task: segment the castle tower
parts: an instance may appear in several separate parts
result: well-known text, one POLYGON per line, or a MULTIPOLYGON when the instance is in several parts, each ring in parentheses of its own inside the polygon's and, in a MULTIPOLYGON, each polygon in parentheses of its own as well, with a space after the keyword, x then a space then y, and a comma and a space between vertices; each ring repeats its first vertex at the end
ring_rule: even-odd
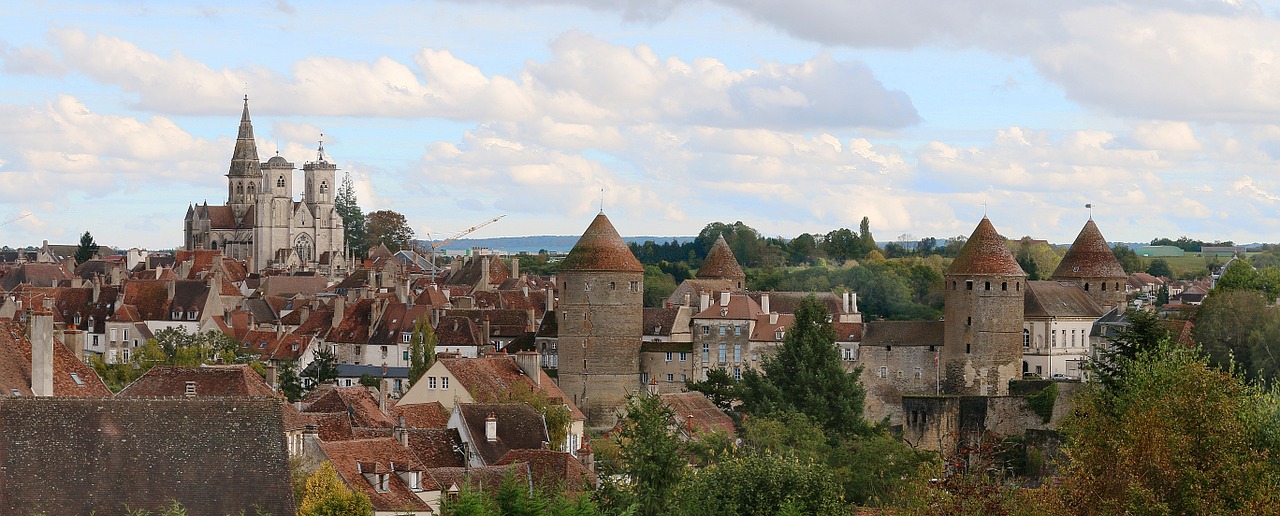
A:
POLYGON ((1091 217, 1085 225, 1053 273, 1052 279, 1060 281, 1071 281, 1079 284, 1106 312, 1118 307, 1124 308, 1127 298, 1123 288, 1127 279, 1127 275, 1091 217))
POLYGON ((262 189, 260 166, 246 95, 236 143, 227 176, 228 182, 228 199, 227 204, 231 209, 236 220, 240 222, 255 203, 256 195, 262 189))
POLYGON ((642 336, 643 268, 605 215, 601 212, 595 218, 560 266, 557 277, 561 284, 559 307, 559 386, 587 416, 587 427, 606 428, 615 425, 618 413, 625 407, 625 395, 641 391, 639 354, 642 336))
POLYGON ((745 273, 738 263, 732 251, 721 233, 711 248, 696 275, 697 279, 723 279, 732 282, 735 288, 743 290, 745 283, 745 273))
POLYGON ((1005 245, 1005 240, 985 216, 981 221, 944 275, 944 343, 941 358, 945 374, 943 392, 950 394, 981 395, 1007 395, 1008 381, 1020 376, 1021 370, 1024 305, 1025 274, 1005 245))

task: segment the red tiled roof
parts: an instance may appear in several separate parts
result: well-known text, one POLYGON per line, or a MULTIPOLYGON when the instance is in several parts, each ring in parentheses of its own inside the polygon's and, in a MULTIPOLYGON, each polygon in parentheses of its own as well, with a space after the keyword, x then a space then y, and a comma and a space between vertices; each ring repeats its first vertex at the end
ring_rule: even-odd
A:
POLYGON ((196 397, 249 396, 276 396, 274 392, 261 376, 247 365, 187 367, 158 365, 154 367, 120 391, 116 396, 131 397, 181 397, 186 395, 188 382, 194 382, 196 397))
POLYGON ((1024 299, 1024 317, 1082 317, 1096 319, 1105 313, 1092 297, 1075 283, 1052 281, 1027 281, 1024 299))
MULTIPOLYGON (((32 396, 31 385, 32 350, 30 341, 26 337, 24 324, 11 321, 0 321, 0 396, 10 396, 15 389, 22 396, 32 396)), ((60 397, 110 397, 111 393, 93 369, 75 356, 72 351, 55 338, 53 348, 53 395, 60 397), (80 379, 80 384, 70 375, 74 374, 80 379)))
POLYGON ((1092 219, 1089 219, 1059 264, 1052 277, 1056 279, 1106 278, 1125 278, 1126 274, 1092 219))
POLYGON ((697 392, 685 392, 681 393, 664 394, 660 396, 663 404, 671 409, 676 420, 675 422, 691 434, 702 434, 720 431, 724 432, 731 437, 735 435, 733 421, 702 394, 697 392))
POLYGON ((543 391, 551 400, 563 403, 569 407, 575 419, 585 419, 585 415, 573 404, 547 375, 540 370, 540 385, 535 386, 532 380, 522 372, 511 355, 500 355, 495 357, 465 358, 443 358, 439 361, 471 396, 475 401, 486 402, 499 400, 516 385, 522 385, 531 389, 543 391))
POLYGON ((380 409, 377 401, 365 386, 355 387, 337 387, 326 393, 306 408, 303 412, 336 413, 347 413, 351 415, 352 426, 360 428, 388 428, 394 426, 393 421, 380 409))
POLYGON ((782 339, 777 338, 777 330, 783 330, 784 334, 794 322, 794 314, 777 314, 776 323, 770 323, 771 314, 760 314, 757 318, 749 340, 753 341, 770 342, 782 342, 782 339))
POLYGON ((438 402, 405 405, 397 405, 391 409, 391 415, 395 417, 403 417, 407 426, 411 428, 446 428, 450 416, 449 412, 438 402))
POLYGON ((606 216, 601 212, 595 218, 566 257, 561 262, 559 270, 564 271, 612 271, 643 272, 643 267, 630 250, 606 216))
POLYGON ((1001 237, 988 219, 984 216, 946 272, 947 275, 987 275, 1026 276, 1024 272, 1005 245, 1005 239, 1001 237))
POLYGON ((562 489, 569 493, 581 493, 594 490, 598 480, 596 474, 590 471, 569 453, 543 449, 522 449, 508 451, 495 465, 503 465, 523 462, 528 464, 533 483, 536 487, 548 491, 562 489))
POLYGON ((472 439, 471 444, 476 450, 485 465, 493 465, 509 451, 519 449, 541 449, 549 440, 547 430, 541 414, 528 403, 461 403, 457 407, 472 439), (495 440, 491 441, 486 438, 486 421, 491 414, 497 420, 495 440))
POLYGON ((431 468, 427 470, 428 475, 433 479, 442 491, 448 491, 452 485, 464 490, 469 486, 487 492, 495 492, 509 478, 514 478, 531 486, 529 470, 527 463, 521 462, 502 466, 465 467, 453 467, 431 468))
POLYGON ((443 467, 461 467, 465 465, 464 458, 461 451, 463 448, 461 439, 456 429, 440 428, 411 428, 407 430, 408 445, 424 466, 428 468, 443 467))
MULTIPOLYGON (((405 485, 397 473, 403 471, 424 471, 425 469, 411 450, 390 438, 378 438, 335 442, 320 442, 320 446, 338 473, 351 488, 368 496, 376 511, 430 511, 429 506, 405 485), (388 474, 387 492, 378 491, 362 472, 370 470, 388 474)), ((422 474, 422 487, 433 491, 437 486, 431 485, 432 479, 422 474)))
POLYGON ((749 296, 744 294, 730 294, 728 306, 720 306, 721 296, 717 294, 711 296, 711 302, 707 309, 694 316, 695 319, 753 320, 763 312, 759 304, 749 296))
POLYGON ((720 278, 741 280, 745 279, 745 273, 737 262, 729 246, 721 233, 717 238, 704 261, 698 270, 696 277, 701 279, 710 278, 720 278))

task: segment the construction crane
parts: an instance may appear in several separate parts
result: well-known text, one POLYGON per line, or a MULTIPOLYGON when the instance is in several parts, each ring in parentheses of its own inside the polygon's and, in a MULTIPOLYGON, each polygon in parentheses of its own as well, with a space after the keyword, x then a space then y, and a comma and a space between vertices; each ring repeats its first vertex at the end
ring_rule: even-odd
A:
POLYGON ((25 213, 7 220, 0 222, 0 226, 4 226, 18 221, 25 218, 33 215, 33 212, 25 212, 25 213))
POLYGON ((439 249, 463 237, 473 233, 486 226, 496 222, 508 215, 504 214, 494 218, 489 219, 438 242, 432 241, 429 231, 427 244, 429 248, 427 252, 431 266, 431 281, 434 283, 436 279, 436 254, 439 249))

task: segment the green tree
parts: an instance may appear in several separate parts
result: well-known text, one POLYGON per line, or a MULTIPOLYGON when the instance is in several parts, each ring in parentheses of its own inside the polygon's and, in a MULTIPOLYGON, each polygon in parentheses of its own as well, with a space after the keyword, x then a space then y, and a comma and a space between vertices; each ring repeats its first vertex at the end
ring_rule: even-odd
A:
POLYGON ((1117 245, 1111 250, 1123 269, 1125 273, 1130 274, 1145 270, 1142 259, 1131 249, 1126 245, 1117 245))
POLYGON ((662 270, 659 266, 651 265, 645 266, 643 299, 645 307, 661 307, 666 299, 674 292, 677 287, 676 279, 670 274, 662 270))
POLYGON ((763 375, 749 370, 743 374, 742 387, 743 411, 754 414, 768 414, 781 411, 795 410, 811 418, 832 435, 845 436, 868 433, 870 428, 862 415, 865 391, 858 379, 861 370, 849 373, 844 370, 827 309, 810 295, 798 304, 791 329, 785 334, 783 343, 774 355, 764 360, 762 365, 763 375))
POLYGON ((864 216, 860 222, 858 239, 863 253, 864 254, 877 249, 876 243, 869 228, 869 217, 864 216))
POLYGON ((281 391, 288 401, 293 402, 300 401, 305 394, 305 390, 301 380, 296 371, 296 361, 290 360, 282 363, 279 370, 278 383, 281 391))
POLYGON ((303 373, 303 377, 309 380, 310 386, 322 384, 338 378, 337 359, 333 352, 325 349, 316 349, 313 353, 313 360, 303 373))
POLYGON ((332 464, 326 461, 306 480, 303 499, 299 503, 298 516, 349 516, 374 514, 372 503, 366 494, 351 490, 338 475, 332 464))
POLYGON ((1210 367, 1202 352, 1165 343, 1143 352, 1123 366, 1118 389, 1089 385, 1074 401, 1073 415, 1064 425, 1067 461, 1061 473, 1064 505, 1079 514, 1256 514, 1273 511, 1280 506, 1280 461, 1275 460, 1280 448, 1280 434, 1277 430, 1279 400, 1273 392, 1266 392, 1229 372, 1210 367))
POLYGON ((1226 267, 1221 276, 1215 283, 1215 290, 1231 291, 1232 290, 1261 290, 1259 287, 1259 277, 1257 272, 1248 260, 1234 260, 1226 267))
POLYGON ((707 396, 711 402, 725 412, 731 411, 733 405, 738 399, 736 388, 736 383, 726 370, 716 368, 707 370, 705 380, 698 382, 686 381, 686 390, 700 392, 707 396))
POLYGON ((1169 291, 1167 285, 1161 285, 1160 289, 1157 292, 1157 294, 1154 305, 1158 307, 1161 307, 1169 303, 1169 291))
POLYGON ((1147 267, 1146 272, 1151 275, 1157 277, 1173 278, 1173 274, 1168 262, 1161 258, 1155 258, 1147 267))
POLYGON ((389 210, 380 210, 369 213, 365 218, 366 244, 369 249, 381 244, 393 253, 397 252, 404 246, 409 244, 414 238, 414 232, 403 215, 397 212, 389 210))
POLYGON ((1131 310, 1126 313, 1127 324, 1120 327, 1113 336, 1108 337, 1109 343, 1099 351, 1099 358, 1092 367, 1099 381, 1106 386, 1116 388, 1120 385, 1120 377, 1127 363, 1133 360, 1143 352, 1155 348, 1162 342, 1170 341, 1172 337, 1171 332, 1155 312, 1143 310, 1131 310))
POLYGON ((88 230, 81 236, 75 255, 76 264, 79 265, 93 258, 98 253, 99 247, 88 230))
POLYGON ((439 339, 425 314, 414 322, 414 328, 410 342, 410 359, 409 382, 411 386, 434 364, 436 355, 435 350, 439 339))
POLYGON ((673 492, 680 484, 684 471, 684 461, 679 438, 672 426, 674 416, 670 409, 663 405, 657 396, 633 395, 628 398, 625 416, 621 419, 617 440, 621 450, 622 472, 630 481, 617 509, 624 509, 634 501, 639 514, 649 516, 669 513, 673 492))
POLYGON ((1221 291, 1207 297, 1194 316, 1193 334, 1195 341, 1202 345, 1214 365, 1227 369, 1235 368, 1248 378, 1272 382, 1280 370, 1280 315, 1259 292, 1250 290, 1221 291))
POLYGON ((809 515, 844 514, 847 510, 840 498, 840 489, 826 465, 765 452, 731 456, 710 467, 699 469, 686 477, 675 492, 675 513, 684 515, 743 514, 774 515, 786 509, 809 515))
POLYGON ((358 203, 352 180, 349 173, 345 173, 341 184, 335 197, 335 208, 344 223, 344 238, 347 246, 351 248, 357 256, 361 257, 365 256, 367 250, 366 243, 365 217, 358 203))

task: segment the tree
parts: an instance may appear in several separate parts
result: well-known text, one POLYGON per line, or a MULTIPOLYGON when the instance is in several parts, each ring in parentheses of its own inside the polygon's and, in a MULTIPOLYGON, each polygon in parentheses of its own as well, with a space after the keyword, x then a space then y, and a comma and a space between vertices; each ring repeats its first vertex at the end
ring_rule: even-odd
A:
POLYGON ((1161 258, 1158 258, 1153 260, 1148 266, 1146 272, 1151 275, 1157 277, 1173 278, 1173 274, 1167 261, 1161 258))
POLYGON ((1227 369, 1235 368, 1248 378, 1272 382, 1280 370, 1280 314, 1268 306, 1267 301, 1260 292, 1249 290, 1221 291, 1207 297, 1194 316, 1193 334, 1196 342, 1202 345, 1212 364, 1227 369))
POLYGON ((374 514, 372 503, 366 494, 352 490, 340 479, 331 462, 326 461, 306 480, 303 499, 299 502, 298 515, 303 516, 329 516, 370 515, 374 514))
POLYGON ((1251 514, 1271 512, 1280 505, 1280 463, 1273 459, 1280 450, 1280 434, 1274 429, 1280 403, 1274 392, 1268 392, 1228 372, 1210 367, 1203 352, 1163 343, 1123 365, 1117 390, 1090 384, 1074 401, 1073 415, 1062 427, 1067 439, 1064 451, 1069 460, 1061 471, 1063 505, 1080 514, 1251 514))
POLYGON ((281 393, 291 402, 300 401, 305 393, 304 387, 296 370, 296 361, 290 360, 281 364, 278 379, 281 393))
POLYGON ((438 338, 425 314, 415 321, 413 332, 410 341, 410 356, 409 385, 413 384, 435 363, 435 349, 438 342, 438 338))
POLYGON ((94 258, 98 251, 99 247, 88 230, 81 236, 75 255, 76 264, 78 265, 94 258))
POLYGON ((666 514, 669 510, 672 494, 681 481, 684 465, 680 440, 672 427, 673 413, 656 396, 634 395, 628 398, 625 415, 621 421, 617 441, 621 450, 620 457, 623 465, 620 471, 630 479, 629 489, 621 501, 635 501, 639 514, 648 516, 666 514))
POLYGON ((867 253, 878 248, 869 228, 869 217, 864 216, 860 222, 859 231, 859 240, 862 252, 867 253))
POLYGON ((1260 290, 1258 287, 1258 273, 1248 260, 1234 260, 1226 267, 1221 276, 1215 283, 1215 290, 1231 291, 1232 290, 1260 290))
POLYGON ((403 215, 397 212, 389 210, 380 210, 369 213, 365 218, 366 244, 369 249, 381 244, 394 253, 398 251, 413 240, 414 232, 403 215))
POLYGON ((707 396, 709 400, 723 411, 730 412, 734 403, 738 398, 736 391, 736 383, 726 370, 715 368, 707 371, 705 380, 698 382, 686 381, 686 387, 688 391, 700 392, 707 396))
POLYGON ((344 223, 344 238, 347 246, 351 247, 356 256, 364 257, 367 250, 366 243, 365 218, 358 203, 351 178, 349 173, 345 173, 342 183, 335 197, 335 208, 344 223))
POLYGON ((312 386, 325 383, 332 380, 336 379, 338 375, 337 362, 335 354, 331 351, 323 349, 316 349, 313 354, 314 359, 304 372, 303 377, 309 379, 312 386))
POLYGON ((1131 249, 1126 245, 1116 245, 1112 250, 1114 255, 1126 274, 1130 274, 1144 270, 1142 259, 1131 249))
POLYGON ((1144 310, 1131 310, 1126 313, 1127 324, 1120 327, 1114 335, 1108 338, 1109 344, 1099 351, 1099 358, 1092 366, 1100 382, 1107 387, 1117 388, 1120 383, 1120 376, 1128 363, 1144 352, 1155 348, 1162 342, 1171 341, 1172 334, 1156 313, 1144 310))
POLYGON ((775 354, 762 363, 763 375, 750 370, 744 373, 742 383, 743 411, 754 414, 767 414, 782 411, 795 410, 811 418, 834 436, 848 436, 866 433, 871 429, 863 417, 865 390, 858 381, 859 370, 852 373, 845 372, 826 308, 810 295, 798 304, 791 329, 784 335, 784 341, 775 354))
POLYGON ((689 475, 675 492, 675 513, 686 515, 737 514, 778 514, 785 509, 811 515, 844 514, 847 510, 841 500, 839 487, 828 468, 822 464, 766 452, 731 456, 717 463, 714 467, 702 468, 689 475))
POLYGON ((1169 303, 1169 291, 1167 285, 1161 285, 1160 289, 1158 290, 1155 302, 1155 306, 1161 307, 1169 303))

